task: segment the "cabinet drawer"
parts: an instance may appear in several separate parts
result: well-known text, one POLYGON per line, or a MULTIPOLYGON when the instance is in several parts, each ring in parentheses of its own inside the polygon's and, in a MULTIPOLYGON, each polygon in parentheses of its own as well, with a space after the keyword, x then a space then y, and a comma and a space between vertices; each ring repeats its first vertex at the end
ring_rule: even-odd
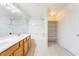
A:
POLYGON ((19 48, 19 43, 16 44, 6 50, 0 54, 2 56, 8 56, 12 55, 12 54, 15 50, 19 48))

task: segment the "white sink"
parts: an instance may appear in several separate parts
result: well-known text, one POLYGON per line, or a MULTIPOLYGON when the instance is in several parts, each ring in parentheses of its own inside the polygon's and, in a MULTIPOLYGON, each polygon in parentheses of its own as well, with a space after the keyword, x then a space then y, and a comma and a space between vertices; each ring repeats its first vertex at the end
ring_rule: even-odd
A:
POLYGON ((6 36, 4 37, 0 37, 0 45, 3 44, 7 43, 16 39, 18 38, 15 36, 6 36))
POLYGON ((8 36, 0 37, 0 45, 3 45, 4 43, 4 45, 8 43, 9 42, 14 42, 21 39, 25 38, 27 36, 24 34, 20 34, 22 35, 12 35, 8 36))

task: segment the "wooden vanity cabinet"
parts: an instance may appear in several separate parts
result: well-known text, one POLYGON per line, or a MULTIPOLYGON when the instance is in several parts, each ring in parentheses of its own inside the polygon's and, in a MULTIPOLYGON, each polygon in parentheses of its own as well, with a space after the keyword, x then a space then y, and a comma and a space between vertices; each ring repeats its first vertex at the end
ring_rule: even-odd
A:
POLYGON ((24 39, 18 42, 4 51, 0 53, 0 56, 21 56, 25 55, 26 56, 32 44, 31 37, 32 36, 29 36, 24 39))

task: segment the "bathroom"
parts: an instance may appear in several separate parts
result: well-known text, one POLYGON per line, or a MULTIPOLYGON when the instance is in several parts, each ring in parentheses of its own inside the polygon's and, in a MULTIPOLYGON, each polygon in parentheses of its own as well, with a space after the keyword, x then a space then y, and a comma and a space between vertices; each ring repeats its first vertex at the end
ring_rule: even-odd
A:
POLYGON ((79 8, 79 4, 67 3, 0 3, 0 56, 74 56, 79 55, 78 49, 79 51, 78 44, 79 46, 79 41, 77 40, 79 35, 78 32, 79 32, 78 29, 79 29, 78 27, 79 23, 78 22, 79 8), (52 24, 49 24, 50 23, 52 24))

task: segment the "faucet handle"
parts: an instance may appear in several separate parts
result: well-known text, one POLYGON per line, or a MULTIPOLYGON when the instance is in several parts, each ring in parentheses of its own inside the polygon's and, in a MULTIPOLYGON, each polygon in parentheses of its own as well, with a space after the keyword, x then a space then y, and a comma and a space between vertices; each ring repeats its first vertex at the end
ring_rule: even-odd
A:
POLYGON ((12 35, 11 31, 9 34, 10 35, 12 35))

